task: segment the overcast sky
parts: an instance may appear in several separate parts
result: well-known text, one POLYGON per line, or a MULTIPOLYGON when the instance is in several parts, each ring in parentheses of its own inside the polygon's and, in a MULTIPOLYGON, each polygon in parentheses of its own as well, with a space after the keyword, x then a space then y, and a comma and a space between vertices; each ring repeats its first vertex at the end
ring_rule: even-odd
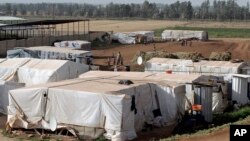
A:
MULTIPOLYGON (((63 2, 72 3, 81 3, 98 4, 106 4, 111 2, 116 3, 141 3, 145 1, 143 0, 0 0, 0 3, 7 3, 5 2, 12 3, 39 3, 44 2, 61 3, 65 3, 63 2)), ((178 1, 176 0, 149 0, 147 1, 158 3, 168 3, 168 4, 178 1)), ((199 5, 205 0, 190 0, 193 4, 194 5, 199 5)), ((237 0, 238 4, 241 5, 246 5, 247 1, 250 1, 250 0, 237 0)), ((210 0, 211 5, 213 2, 213 0, 210 0)), ((189 1, 187 0, 178 0, 181 1, 189 1)))

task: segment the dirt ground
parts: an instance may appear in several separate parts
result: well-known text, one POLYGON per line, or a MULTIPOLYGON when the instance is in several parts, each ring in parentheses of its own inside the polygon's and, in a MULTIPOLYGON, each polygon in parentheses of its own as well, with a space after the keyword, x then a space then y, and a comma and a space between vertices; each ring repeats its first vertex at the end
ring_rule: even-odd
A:
POLYGON ((93 31, 105 31, 124 32, 134 31, 145 30, 151 30, 169 27, 181 26, 192 27, 204 27, 223 28, 250 28, 250 26, 249 22, 225 22, 205 21, 179 21, 161 20, 91 20, 90 23, 90 30, 93 31))
POLYGON ((178 141, 229 141, 229 128, 225 128, 221 130, 216 132, 211 133, 211 134, 198 137, 186 138, 181 139, 178 141))
MULTIPOLYGON (((128 45, 119 45, 116 47, 99 49, 93 50, 94 57, 95 56, 110 56, 114 53, 117 54, 115 53, 121 52, 122 55, 124 59, 124 64, 127 65, 131 65, 132 63, 131 61, 136 53, 139 51, 153 51, 154 45, 158 51, 163 50, 167 51, 171 53, 178 52, 196 52, 200 53, 205 57, 209 57, 212 51, 213 52, 221 52, 228 51, 232 53, 232 58, 235 59, 242 59, 248 61, 250 61, 250 39, 215 39, 206 42, 196 41, 192 41, 192 46, 183 47, 179 42, 173 42, 157 43, 153 43, 146 45, 142 44, 128 45)), ((95 64, 99 64, 106 65, 107 60, 95 60, 94 62, 95 64)))
MULTIPOLYGON (((90 31, 104 31, 123 32, 127 32, 145 30, 152 30, 164 28, 169 27, 183 26, 186 27, 198 27, 219 28, 250 28, 250 26, 249 22, 225 22, 205 21, 180 21, 160 20, 99 20, 91 19, 90 22, 90 28, 89 26, 90 31)), ((68 28, 68 24, 64 24, 63 29, 62 29, 61 25, 57 26, 57 29, 60 30, 68 31, 67 26, 68 28)), ((77 30, 78 26, 75 24, 69 24, 69 29, 71 32, 73 29, 77 30)), ((83 23, 81 23, 79 28, 83 30, 84 28, 83 23)), ((87 28, 87 24, 86 22, 85 28, 87 28)))

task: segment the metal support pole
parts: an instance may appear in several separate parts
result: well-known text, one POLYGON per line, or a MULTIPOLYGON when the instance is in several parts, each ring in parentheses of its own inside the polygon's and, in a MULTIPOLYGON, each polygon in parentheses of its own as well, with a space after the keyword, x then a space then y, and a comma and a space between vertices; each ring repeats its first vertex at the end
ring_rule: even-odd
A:
POLYGON ((80 36, 79 31, 79 24, 80 24, 78 20, 78 40, 79 38, 79 34, 80 36))
POLYGON ((67 31, 68 41, 69 39, 69 23, 67 23, 67 31))
POLYGON ((88 36, 88 40, 90 40, 90 36, 89 32, 90 28, 90 22, 88 20, 88 33, 87 31, 88 36))
POLYGON ((75 22, 73 22, 73 36, 74 38, 75 26, 75 22))

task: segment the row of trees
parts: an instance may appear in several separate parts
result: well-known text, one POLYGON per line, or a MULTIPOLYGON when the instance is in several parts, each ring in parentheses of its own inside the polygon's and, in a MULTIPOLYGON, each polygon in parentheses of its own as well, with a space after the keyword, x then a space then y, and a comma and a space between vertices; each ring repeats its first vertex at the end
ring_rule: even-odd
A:
POLYGON ((161 19, 183 19, 181 20, 201 19, 206 20, 204 19, 217 20, 246 20, 250 19, 250 7, 248 2, 246 6, 239 6, 235 0, 214 0, 212 3, 208 0, 206 0, 199 6, 194 7, 190 1, 183 2, 177 1, 171 4, 162 4, 150 3, 147 1, 145 1, 141 4, 120 4, 110 3, 106 5, 77 4, 69 4, 57 3, 53 4, 49 3, 27 4, 14 4, 8 3, 0 5, 0 9, 8 15, 19 16, 43 16, 47 17, 58 16, 69 16, 91 18, 138 18, 161 19))

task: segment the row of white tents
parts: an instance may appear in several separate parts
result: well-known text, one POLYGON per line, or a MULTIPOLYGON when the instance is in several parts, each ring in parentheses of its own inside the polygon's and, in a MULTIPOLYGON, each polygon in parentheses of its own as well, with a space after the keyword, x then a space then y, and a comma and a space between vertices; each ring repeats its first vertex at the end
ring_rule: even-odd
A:
MULTIPOLYGON (((175 40, 177 41, 182 40, 195 39, 203 41, 207 41, 208 39, 208 32, 204 31, 200 31, 182 30, 164 30, 161 35, 161 38, 164 40, 175 40)), ((154 31, 139 31, 135 32, 127 32, 115 33, 111 35, 111 39, 114 40, 115 40, 122 44, 136 44, 137 42, 137 37, 140 36, 146 37, 144 42, 146 43, 154 41, 155 34, 154 31)))
POLYGON ((228 94, 225 86, 221 86, 222 91, 213 92, 213 90, 218 83, 216 81, 210 86, 202 85, 196 88, 190 83, 195 82, 209 82, 212 80, 221 80, 216 77, 208 76, 203 76, 199 74, 167 74, 163 72, 159 73, 145 72, 114 72, 92 71, 82 74, 76 79, 69 80, 28 87, 9 91, 8 124, 12 127, 31 129, 35 128, 50 129, 50 119, 56 119, 57 129, 63 128, 75 130, 69 130, 74 134, 80 136, 96 138, 103 134, 109 139, 114 140, 128 140, 136 138, 136 132, 140 132, 146 122, 150 124, 161 127, 170 125, 180 120, 186 110, 190 108, 189 101, 192 105, 197 99, 202 106, 203 114, 206 121, 211 122, 212 118, 212 110, 221 112, 225 106, 226 101, 223 101, 223 97, 228 94), (123 85, 120 80, 129 80, 133 82, 131 85, 123 85), (197 92, 199 96, 195 96, 197 92))
MULTIPOLYGON (((185 86, 181 83, 171 82, 164 80, 163 73, 156 74, 154 73, 132 72, 109 72, 94 71, 83 74, 77 79, 69 80, 24 88, 10 91, 9 93, 10 103, 8 107, 8 124, 12 127, 19 127, 27 129, 37 128, 50 129, 51 116, 55 118, 57 123, 57 128, 73 128, 79 136, 90 136, 96 138, 105 132, 105 137, 112 140, 128 140, 136 138, 136 132, 141 131, 145 123, 161 126, 166 126, 177 122, 181 118, 185 111, 185 86), (130 79, 134 84, 128 85, 118 84, 122 80, 130 79)), ((198 75, 192 75, 189 80, 190 81, 198 77, 198 75)), ((183 79, 179 77, 180 81, 188 81, 183 79)))
POLYGON ((32 129, 37 128, 42 129, 53 130, 51 126, 54 121, 56 125, 55 129, 65 128, 74 134, 84 138, 87 137, 96 138, 103 134, 107 139, 116 140, 128 140, 136 138, 136 132, 141 131, 145 123, 152 124, 159 127, 166 126, 173 124, 180 120, 186 110, 190 109, 190 104, 196 104, 198 103, 202 105, 202 113, 208 123, 212 121, 212 112, 222 112, 227 102, 223 97, 229 94, 227 90, 230 86, 220 84, 226 78, 232 80, 232 99, 237 101, 241 104, 245 104, 249 103, 247 87, 249 77, 245 75, 232 75, 224 78, 204 75, 215 75, 226 76, 230 74, 240 73, 246 67, 246 63, 234 63, 223 61, 212 62, 210 61, 203 61, 194 63, 190 60, 186 60, 164 59, 154 58, 146 63, 145 68, 146 72, 111 72, 93 71, 84 73, 89 70, 89 66, 82 64, 64 60, 46 60, 26 58, 16 58, 12 59, 1 59, 0 62, 1 97, 0 106, 1 112, 8 115, 8 125, 13 128, 19 128, 32 129), (165 70, 171 70, 174 74, 166 74, 165 70), (123 85, 129 80, 133 82, 131 85, 123 85), (201 82, 210 84, 204 86, 201 82))

